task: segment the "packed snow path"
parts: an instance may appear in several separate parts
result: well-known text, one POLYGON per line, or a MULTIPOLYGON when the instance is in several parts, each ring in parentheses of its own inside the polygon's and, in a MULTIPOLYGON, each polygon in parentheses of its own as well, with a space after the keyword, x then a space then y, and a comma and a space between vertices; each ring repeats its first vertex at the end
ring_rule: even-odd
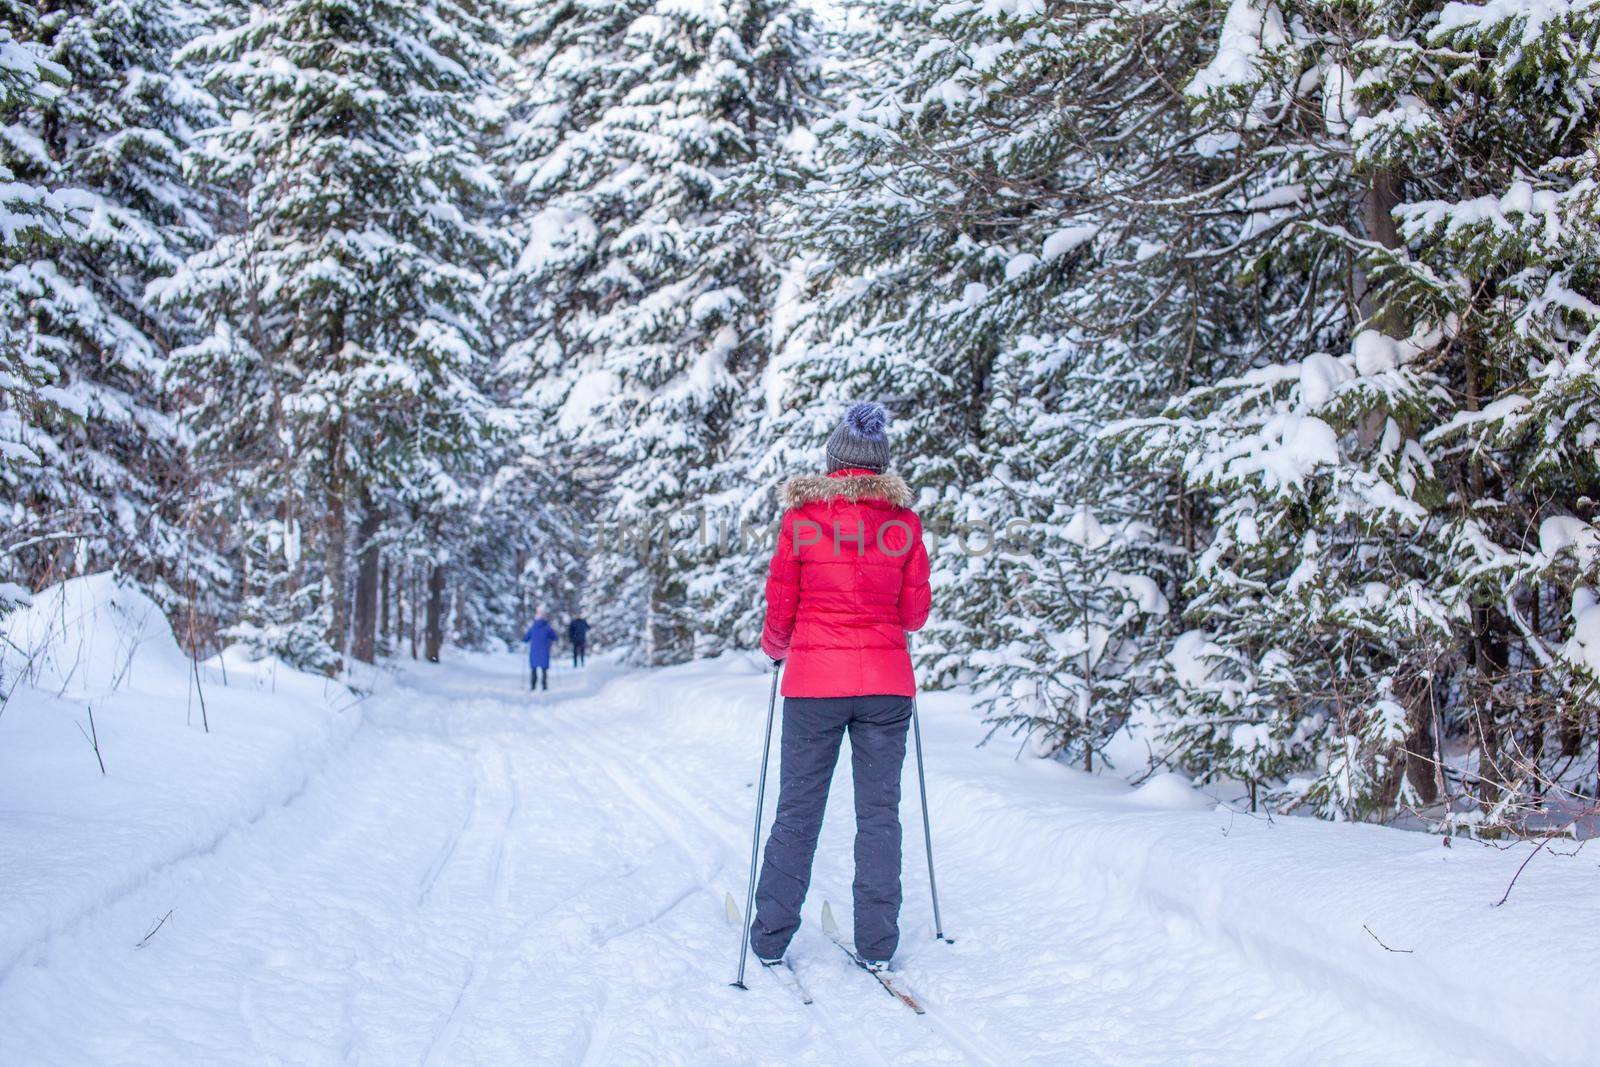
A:
MULTIPOLYGON (((1152 907, 1149 891, 1032 831, 1029 820, 1081 817, 1082 834, 1127 842, 1141 824, 1197 819, 1209 849, 1231 829, 1217 811, 1108 808, 1129 794, 1051 765, 972 748, 976 720, 950 696, 925 707, 942 900, 952 946, 932 940, 915 786, 908 764, 905 934, 898 965, 931 1010, 920 1019, 897 1004, 823 940, 815 919, 827 897, 848 931, 850 845, 848 772, 836 783, 806 919, 792 953, 817 1002, 808 1008, 756 967, 746 993, 729 988, 738 936, 723 914, 727 891, 742 900, 766 678, 742 659, 632 675, 604 666, 554 672, 551 693, 529 695, 520 659, 501 655, 407 668, 366 703, 363 725, 296 797, 225 834, 214 847, 169 864, 36 947, 0 978, 0 1059, 7 1063, 728 1064, 1279 1064, 1500 1062, 1510 1050, 1468 1028, 1382 1007, 1337 966, 1276 951, 1177 903, 1152 907), (172 917, 137 950, 152 917, 172 917)), ((1406 960, 1371 945, 1373 966, 1406 960)))

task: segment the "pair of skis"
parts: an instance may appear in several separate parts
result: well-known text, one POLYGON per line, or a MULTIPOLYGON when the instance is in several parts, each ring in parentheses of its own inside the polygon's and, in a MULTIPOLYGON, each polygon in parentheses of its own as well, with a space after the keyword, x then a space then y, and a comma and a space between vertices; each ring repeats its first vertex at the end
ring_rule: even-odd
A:
MULTIPOLYGON (((893 974, 879 967, 874 967, 858 955, 855 950, 844 942, 830 906, 825 900, 822 913, 822 929, 828 937, 854 965, 871 975, 885 991, 918 1015, 926 1014, 926 1010, 911 991, 893 974)), ((762 966, 799 997, 803 1004, 810 1005, 814 1000, 790 960, 786 957, 777 964, 762 966)), ((730 892, 726 897, 725 905, 729 921, 738 926, 744 925, 744 919, 730 892)))

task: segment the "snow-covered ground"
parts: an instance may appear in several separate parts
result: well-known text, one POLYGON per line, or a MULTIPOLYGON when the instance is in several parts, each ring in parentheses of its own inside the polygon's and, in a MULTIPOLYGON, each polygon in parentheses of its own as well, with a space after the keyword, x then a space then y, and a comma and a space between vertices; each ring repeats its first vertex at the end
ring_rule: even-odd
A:
MULTIPOLYGON (((1254 818, 1217 807, 1172 778, 1138 789, 976 743, 984 731, 961 694, 932 694, 922 701, 943 910, 951 946, 933 941, 914 781, 908 776, 905 933, 898 967, 931 1007, 920 1019, 893 1002, 824 939, 814 920, 827 898, 848 930, 850 843, 848 774, 837 783, 806 918, 792 954, 817 1003, 805 1008, 769 975, 753 973, 748 993, 729 988, 739 937, 724 915, 725 894, 742 897, 767 679, 759 665, 737 657, 652 672, 556 669, 550 693, 529 696, 519 656, 454 655, 442 666, 403 664, 378 677, 366 700, 291 671, 231 659, 200 671, 212 733, 203 734, 181 659, 145 623, 131 671, 64 669, 13 689, 0 727, 0 1063, 1017 1064, 1582 1064, 1600 1062, 1592 969, 1600 944, 1595 856, 1539 854, 1502 907, 1494 907, 1529 848, 1497 849, 1371 827, 1254 818), (107 765, 104 777, 75 725, 91 702, 107 765)), ((113 663, 126 610, 74 647, 71 662, 113 663)))

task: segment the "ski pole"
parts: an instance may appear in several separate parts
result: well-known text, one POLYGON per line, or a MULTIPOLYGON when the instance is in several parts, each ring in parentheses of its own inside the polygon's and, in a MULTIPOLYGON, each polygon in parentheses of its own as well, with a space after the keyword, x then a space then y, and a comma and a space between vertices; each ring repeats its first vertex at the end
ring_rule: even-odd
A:
POLYGON ((937 939, 946 943, 953 943, 953 939, 946 937, 943 932, 937 890, 931 832, 931 820, 929 812, 924 770, 920 723, 916 701, 913 697, 912 721, 921 804, 924 826, 925 846, 937 939))
MULTIPOLYGON (((929 812, 925 779, 919 715, 916 697, 912 696, 912 723, 921 805, 924 827, 925 846, 936 931, 936 939, 948 944, 954 941, 943 934, 938 898, 934 864, 931 831, 931 820, 929 812)), ((905 635, 907 653, 911 652, 912 640, 910 632, 905 635)))
POLYGON ((737 976, 732 986, 747 990, 744 980, 753 914, 761 834, 763 805, 781 662, 775 662, 773 666, 769 704, 761 758, 746 903, 741 923, 741 940, 737 976))

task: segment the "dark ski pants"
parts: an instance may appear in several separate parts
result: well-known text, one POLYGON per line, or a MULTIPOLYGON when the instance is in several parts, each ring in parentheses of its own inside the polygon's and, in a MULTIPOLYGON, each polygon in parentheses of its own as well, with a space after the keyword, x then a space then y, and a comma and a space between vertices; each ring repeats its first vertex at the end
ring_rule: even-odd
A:
POLYGON ((573 644, 573 662, 574 668, 581 666, 586 657, 586 641, 575 641, 573 644))
POLYGON ((877 695, 833 698, 784 698, 779 798, 775 822, 767 842, 758 885, 756 914, 751 931, 751 946, 758 956, 768 959, 782 957, 799 926, 831 780, 845 730, 850 736, 856 814, 855 877, 853 885, 854 941, 858 953, 867 960, 890 960, 898 944, 898 914, 901 903, 901 829, 898 813, 900 786, 912 697, 877 695))
POLYGON ((548 668, 530 667, 530 689, 536 689, 541 688, 548 689, 548 668))

